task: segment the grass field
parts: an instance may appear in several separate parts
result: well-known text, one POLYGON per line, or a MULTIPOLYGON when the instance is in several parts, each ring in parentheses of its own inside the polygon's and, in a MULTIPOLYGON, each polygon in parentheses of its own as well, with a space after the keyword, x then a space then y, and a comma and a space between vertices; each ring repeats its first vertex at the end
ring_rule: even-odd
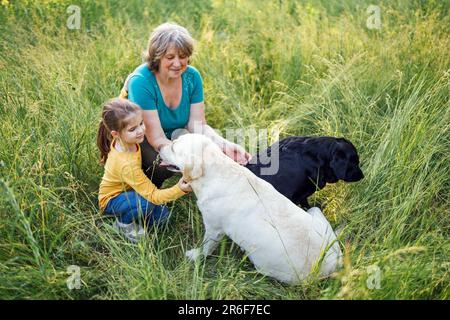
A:
MULTIPOLYGON (((3 1, 0 5, 0 166, 0 299, 449 299, 449 225, 450 150, 449 119, 449 48, 450 6, 448 1, 290 1, 226 1, 222 0, 150 1, 3 1), (171 224, 167 228, 154 231, 146 240, 136 244, 129 244, 114 232, 111 221, 101 216, 97 204, 98 186, 103 170, 99 163, 95 140, 102 102, 118 94, 125 77, 139 64, 151 30, 165 21, 174 21, 186 27, 198 42, 192 64, 203 74, 208 124, 223 131, 227 128, 278 130, 281 138, 292 135, 326 135, 346 137, 356 144, 366 178, 359 183, 330 185, 315 195, 311 202, 320 204, 333 227, 344 226, 341 242, 345 255, 345 267, 327 280, 313 279, 298 286, 287 286, 256 273, 251 263, 231 241, 225 239, 213 256, 195 266, 184 258, 184 250, 202 242, 203 224, 192 194, 172 204, 171 224), (81 8, 81 28, 72 30, 67 27, 67 9, 73 3, 81 8), (366 23, 370 3, 381 8, 381 28, 369 30, 366 23), (68 290, 69 265, 80 267, 81 289, 68 290)), ((165 186, 176 183, 172 178, 165 186)))

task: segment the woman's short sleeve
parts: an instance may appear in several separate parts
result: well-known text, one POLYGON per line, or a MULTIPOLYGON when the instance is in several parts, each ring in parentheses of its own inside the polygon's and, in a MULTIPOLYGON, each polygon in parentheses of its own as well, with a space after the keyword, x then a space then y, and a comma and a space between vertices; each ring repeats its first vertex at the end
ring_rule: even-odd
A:
POLYGON ((154 93, 150 84, 142 75, 135 75, 129 80, 128 87, 128 99, 133 102, 137 104, 144 110, 156 110, 157 98, 154 93))
POLYGON ((204 101, 203 84, 202 78, 200 74, 196 69, 192 67, 193 81, 193 86, 191 96, 191 104, 199 103, 204 101))

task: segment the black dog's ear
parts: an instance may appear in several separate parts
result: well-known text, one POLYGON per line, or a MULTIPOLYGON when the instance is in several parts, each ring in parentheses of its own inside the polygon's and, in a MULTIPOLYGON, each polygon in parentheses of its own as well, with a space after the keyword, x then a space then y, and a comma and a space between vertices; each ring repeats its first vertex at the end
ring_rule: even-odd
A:
POLYGON ((360 180, 364 178, 364 175, 362 171, 359 166, 359 158, 356 147, 348 140, 344 138, 338 138, 330 163, 330 167, 334 172, 337 179, 343 180, 347 182, 355 182, 360 180))
POLYGON ((334 173, 334 174, 338 180, 342 180, 345 179, 348 165, 348 160, 344 152, 337 147, 333 153, 330 162, 330 167, 334 173))

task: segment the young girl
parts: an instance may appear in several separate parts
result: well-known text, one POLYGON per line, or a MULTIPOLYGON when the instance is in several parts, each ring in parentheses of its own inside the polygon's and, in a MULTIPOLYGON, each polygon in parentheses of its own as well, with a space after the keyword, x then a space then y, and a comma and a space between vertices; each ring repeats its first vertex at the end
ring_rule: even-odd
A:
POLYGON ((165 221, 169 214, 169 209, 162 204, 177 199, 192 190, 189 185, 181 179, 171 188, 159 190, 147 177, 141 169, 141 154, 139 144, 143 141, 145 130, 140 107, 128 100, 116 98, 108 101, 103 107, 102 120, 99 126, 97 138, 97 144, 101 154, 101 161, 104 165, 105 169, 99 190, 99 206, 106 214, 116 216, 115 226, 131 241, 136 241, 145 234, 141 224, 135 222, 142 218, 147 226, 158 224, 165 221))

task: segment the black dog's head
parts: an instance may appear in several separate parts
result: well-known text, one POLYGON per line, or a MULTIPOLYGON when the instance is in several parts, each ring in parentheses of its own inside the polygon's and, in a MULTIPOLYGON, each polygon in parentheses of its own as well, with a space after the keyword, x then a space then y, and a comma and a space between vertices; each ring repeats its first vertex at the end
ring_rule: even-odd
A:
POLYGON ((329 165, 338 180, 342 180, 348 182, 355 182, 360 180, 364 178, 364 175, 359 166, 359 157, 356 149, 352 143, 346 139, 341 138, 336 139, 336 140, 330 160, 329 165))

